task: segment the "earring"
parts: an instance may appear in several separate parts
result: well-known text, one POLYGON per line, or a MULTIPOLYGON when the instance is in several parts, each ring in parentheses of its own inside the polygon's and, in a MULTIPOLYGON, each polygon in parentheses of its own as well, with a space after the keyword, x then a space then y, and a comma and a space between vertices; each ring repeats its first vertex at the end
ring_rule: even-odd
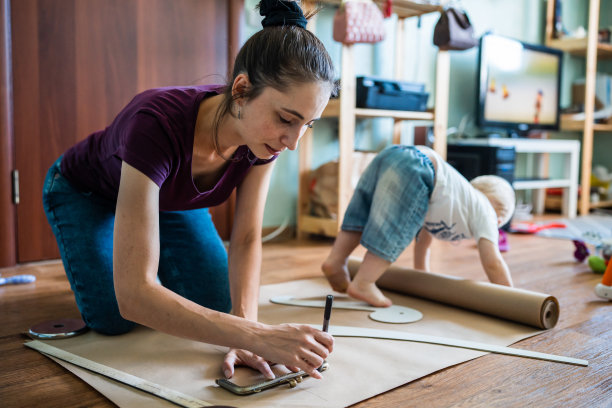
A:
POLYGON ((241 111, 239 108, 238 112, 238 116, 237 114, 238 119, 241 119, 241 111))

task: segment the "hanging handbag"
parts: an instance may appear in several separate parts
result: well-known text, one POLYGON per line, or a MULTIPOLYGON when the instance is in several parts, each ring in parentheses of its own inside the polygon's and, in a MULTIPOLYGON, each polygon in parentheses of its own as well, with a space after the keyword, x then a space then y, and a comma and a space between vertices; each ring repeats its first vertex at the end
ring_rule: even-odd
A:
POLYGON ((342 2, 334 16, 333 29, 333 39, 344 44, 365 43, 375 43, 383 40, 385 36, 384 18, 382 13, 378 6, 370 0, 348 0, 342 2))
POLYGON ((441 12, 440 18, 436 24, 434 30, 433 43, 438 46, 441 50, 465 50, 474 47, 477 43, 477 39, 474 38, 474 30, 467 15, 464 11, 453 8, 447 8, 441 12))

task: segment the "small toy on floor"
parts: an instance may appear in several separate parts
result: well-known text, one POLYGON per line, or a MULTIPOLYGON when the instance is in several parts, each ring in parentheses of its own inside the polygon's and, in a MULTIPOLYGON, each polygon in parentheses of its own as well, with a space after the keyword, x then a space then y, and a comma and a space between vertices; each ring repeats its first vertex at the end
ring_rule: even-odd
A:
POLYGON ((544 224, 525 221, 522 221, 511 224, 508 232, 517 233, 530 234, 534 234, 540 231, 545 229, 556 228, 566 228, 565 224, 559 222, 555 222, 544 224))
POLYGON ((597 284, 595 288, 595 292, 598 296, 608 300, 612 300, 612 262, 608 261, 608 263, 602 279, 602 282, 597 284))
POLYGON ((605 259, 596 255, 591 255, 590 257, 589 255, 587 262, 592 272, 599 274, 604 274, 606 267, 607 263, 605 259))
POLYGON ((16 276, 6 277, 7 278, 0 277, 0 286, 4 285, 13 284, 23 284, 28 283, 35 282, 36 278, 34 275, 14 275, 16 276))
MULTIPOLYGON (((600 255, 589 255, 588 249, 586 249, 587 262, 589 266, 594 273, 604 274, 612 256, 612 239, 601 240, 601 242, 596 247, 596 251, 600 255)), ((576 253, 579 252, 579 244, 578 245, 575 240, 576 250, 574 255, 578 261, 582 262, 585 259, 580 260, 576 253)), ((584 241, 582 244, 586 248, 584 241)), ((580 243, 582 241, 577 241, 580 243)))
POLYGON ((508 252, 510 248, 509 245, 508 238, 506 233, 503 229, 499 229, 499 233, 498 246, 500 252, 508 252))
POLYGON ((580 240, 573 240, 573 243, 575 247, 574 255, 575 259, 579 262, 583 262, 590 254, 590 252, 588 248, 587 247, 585 242, 580 240))

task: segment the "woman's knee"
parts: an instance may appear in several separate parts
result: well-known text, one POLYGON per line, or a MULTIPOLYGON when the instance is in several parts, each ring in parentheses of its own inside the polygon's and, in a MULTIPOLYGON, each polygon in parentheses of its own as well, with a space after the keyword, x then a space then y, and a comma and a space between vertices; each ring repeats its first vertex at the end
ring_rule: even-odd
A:
POLYGON ((89 328, 101 334, 108 335, 117 335, 124 334, 132 330, 137 325, 134 322, 124 319, 119 315, 115 316, 108 316, 104 318, 95 318, 83 316, 85 322, 89 328))

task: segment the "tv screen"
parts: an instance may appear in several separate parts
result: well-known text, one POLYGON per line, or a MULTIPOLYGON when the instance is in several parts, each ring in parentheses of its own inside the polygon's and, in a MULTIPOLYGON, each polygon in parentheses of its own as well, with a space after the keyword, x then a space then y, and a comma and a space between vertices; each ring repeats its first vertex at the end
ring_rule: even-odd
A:
POLYGON ((513 136, 526 136, 529 131, 541 129, 555 130, 559 128, 559 113, 562 52, 552 48, 526 43, 513 39, 491 34, 481 37, 479 53, 477 123, 482 128, 502 128, 513 136))

